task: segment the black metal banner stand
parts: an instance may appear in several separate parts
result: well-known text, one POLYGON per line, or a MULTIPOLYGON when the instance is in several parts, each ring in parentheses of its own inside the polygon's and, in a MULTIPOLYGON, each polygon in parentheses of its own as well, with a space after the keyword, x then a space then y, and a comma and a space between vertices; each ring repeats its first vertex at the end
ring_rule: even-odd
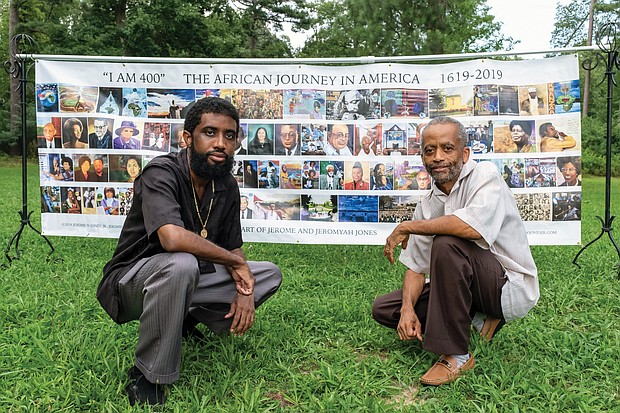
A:
MULTIPOLYGON (((572 263, 581 269, 577 261, 582 252, 607 233, 620 259, 620 249, 613 235, 612 223, 615 217, 610 215, 611 185, 612 151, 612 132, 613 110, 612 106, 613 94, 613 89, 617 84, 615 78, 615 69, 620 69, 620 61, 618 53, 618 45, 617 33, 618 23, 608 23, 601 28, 596 37, 596 42, 601 52, 595 52, 594 59, 590 59, 584 60, 582 67, 586 70, 590 71, 597 67, 600 62, 604 62, 606 68, 605 75, 601 83, 607 78, 607 112, 606 159, 605 203, 605 218, 597 217, 602 224, 601 232, 597 237, 581 248, 575 257, 572 263)), ((618 275, 620 278, 620 264, 615 264, 619 272, 618 275)))
POLYGON ((34 40, 28 35, 21 34, 14 36, 11 40, 11 60, 4 63, 5 68, 11 77, 18 78, 20 82, 18 88, 21 94, 21 119, 22 171, 22 209, 19 213, 21 218, 20 223, 20 228, 11 239, 5 250, 5 255, 10 265, 14 259, 19 259, 19 245, 20 237, 27 226, 40 235, 47 243, 51 249, 48 258, 53 254, 55 250, 49 239, 33 226, 30 220, 30 217, 33 211, 28 212, 27 199, 27 152, 28 148, 27 133, 27 124, 26 120, 27 116, 26 107, 27 104, 26 95, 28 64, 27 60, 33 60, 29 58, 22 59, 18 54, 18 51, 22 50, 26 51, 34 45, 34 40), (12 258, 10 253, 13 243, 15 246, 15 254, 12 258))

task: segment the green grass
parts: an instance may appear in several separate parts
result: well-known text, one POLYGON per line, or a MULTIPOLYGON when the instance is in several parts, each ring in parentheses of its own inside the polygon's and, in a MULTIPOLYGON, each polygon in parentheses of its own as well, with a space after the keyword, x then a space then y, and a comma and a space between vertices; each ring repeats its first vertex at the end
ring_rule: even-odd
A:
MULTIPOLYGON (((269 244, 246 244, 248 258, 274 260, 283 269, 284 283, 275 297, 258 310, 256 325, 243 338, 211 337, 205 342, 185 342, 181 379, 171 387, 168 402, 164 408, 130 407, 123 390, 137 338, 137 322, 116 326, 98 305, 95 294, 102 268, 113 252, 115 240, 66 237, 50 237, 62 261, 46 262, 48 246, 34 231, 26 228, 20 241, 21 258, 0 272, 0 412, 123 412, 127 411, 214 412, 584 412, 620 412, 620 304, 620 282, 617 271, 618 257, 606 234, 580 256, 581 270, 571 264, 579 246, 532 247, 540 273, 541 301, 525 319, 507 325, 489 346, 473 337, 471 347, 478 363, 473 371, 450 385, 434 388, 419 386, 419 378, 435 360, 435 356, 422 350, 418 344, 400 342, 394 332, 379 326, 370 317, 373 298, 400 286, 402 267, 388 265, 379 246, 316 246, 269 244)), ((4 249, 19 227, 21 204, 20 166, 0 167, 0 246, 4 249)), ((587 242, 600 234, 600 224, 594 215, 604 215, 604 181, 601 177, 584 179, 583 242, 587 242)), ((31 167, 28 192, 34 227, 40 228, 38 184, 35 166, 31 167)), ((617 199, 620 184, 614 183, 613 199, 617 199)))

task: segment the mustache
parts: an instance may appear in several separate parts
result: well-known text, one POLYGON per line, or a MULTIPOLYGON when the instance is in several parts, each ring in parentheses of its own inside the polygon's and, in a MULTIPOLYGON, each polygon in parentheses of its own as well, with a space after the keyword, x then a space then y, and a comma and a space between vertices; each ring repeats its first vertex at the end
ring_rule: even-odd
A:
POLYGON ((224 155, 226 158, 227 159, 230 157, 224 150, 220 149, 213 149, 215 150, 208 151, 205 153, 204 154, 205 156, 209 156, 213 154, 224 155))

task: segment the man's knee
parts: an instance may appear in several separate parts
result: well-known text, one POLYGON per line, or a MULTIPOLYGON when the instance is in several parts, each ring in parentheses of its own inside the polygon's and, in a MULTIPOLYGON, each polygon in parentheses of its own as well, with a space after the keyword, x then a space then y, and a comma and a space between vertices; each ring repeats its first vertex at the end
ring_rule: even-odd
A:
POLYGON ((435 253, 454 249, 454 247, 462 243, 467 241, 462 238, 450 235, 436 235, 433 239, 432 247, 431 252, 435 253))
POLYGON ((168 253, 168 260, 161 270, 161 272, 167 275, 170 281, 182 286, 186 286, 195 289, 197 282, 198 282, 199 270, 198 262, 195 256, 191 254, 183 252, 176 252, 174 253, 168 253))
POLYGON ((251 268, 257 279, 257 282, 269 284, 268 285, 276 288, 277 289, 281 285, 282 279, 282 272, 278 266, 270 262, 254 262, 251 268))

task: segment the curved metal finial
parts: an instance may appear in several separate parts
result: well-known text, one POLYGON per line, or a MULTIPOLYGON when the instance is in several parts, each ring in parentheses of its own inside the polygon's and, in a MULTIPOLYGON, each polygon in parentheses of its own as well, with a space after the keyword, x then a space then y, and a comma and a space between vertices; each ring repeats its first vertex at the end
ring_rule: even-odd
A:
POLYGON ((598 31, 596 35, 596 43, 599 48, 599 52, 595 52, 591 58, 584 59, 582 63, 582 68, 588 71, 595 69, 599 64, 603 64, 606 70, 604 76, 599 83, 599 85, 608 80, 615 86, 617 85, 614 69, 620 69, 620 59, 618 49, 620 46, 620 41, 618 38, 619 22, 610 22, 603 25, 598 31))
POLYGON ((37 42, 30 36, 26 34, 17 34, 11 38, 9 52, 10 59, 4 62, 3 65, 6 71, 13 77, 19 77, 21 66, 23 63, 23 59, 17 57, 19 54, 26 54, 32 56, 37 42))
POLYGON ((605 24, 601 27, 596 35, 596 43, 601 50, 605 53, 610 53, 618 50, 618 40, 617 36, 618 28, 618 22, 610 22, 605 24))

